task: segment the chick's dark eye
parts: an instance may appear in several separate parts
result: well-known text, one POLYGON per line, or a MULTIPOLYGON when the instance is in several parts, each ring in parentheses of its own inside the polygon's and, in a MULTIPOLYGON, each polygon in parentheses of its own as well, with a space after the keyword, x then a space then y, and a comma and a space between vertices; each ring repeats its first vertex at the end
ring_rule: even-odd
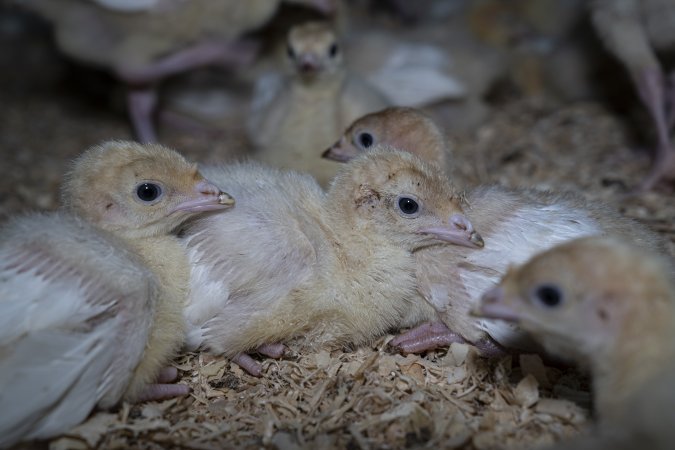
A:
POLYGON ((409 197, 401 197, 398 202, 398 205, 402 213, 407 215, 411 215, 415 214, 419 210, 419 206, 417 202, 413 199, 409 197))
POLYGON ((333 43, 329 48, 329 55, 331 58, 336 56, 338 52, 338 47, 336 43, 333 43))
POLYGON ((295 59, 295 53, 291 45, 289 45, 291 44, 287 45, 287 54, 290 59, 295 59))
POLYGON ((146 202, 150 202, 155 200, 160 197, 161 193, 162 193, 161 189, 158 185, 151 183, 141 183, 137 188, 136 193, 138 198, 142 201, 146 202))
POLYGON ((367 132, 363 132, 358 136, 358 140, 361 147, 366 149, 371 147, 374 143, 374 139, 373 135, 367 132))
POLYGON ((551 285, 543 285, 538 287, 537 287, 534 293, 534 298, 543 306, 550 308, 556 308, 562 303, 563 299, 563 295, 561 291, 557 286, 551 285))

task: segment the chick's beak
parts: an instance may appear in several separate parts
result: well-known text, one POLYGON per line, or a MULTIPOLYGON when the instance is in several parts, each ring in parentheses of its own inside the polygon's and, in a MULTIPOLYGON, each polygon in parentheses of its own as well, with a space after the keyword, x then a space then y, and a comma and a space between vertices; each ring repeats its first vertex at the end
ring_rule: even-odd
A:
POLYGON ((322 157, 328 159, 339 162, 347 162, 357 156, 353 148, 350 148, 345 137, 343 137, 329 148, 322 153, 322 157))
POLYGON ((499 319, 512 322, 516 322, 520 320, 520 317, 513 308, 506 304, 504 299, 505 295, 504 290, 500 285, 484 293, 478 306, 471 310, 472 315, 495 319, 499 319))
POLYGON ((431 235, 440 240, 446 242, 453 244, 471 248, 483 248, 484 242, 479 233, 475 231, 470 221, 462 214, 456 213, 450 217, 448 226, 438 227, 431 227, 420 230, 420 233, 431 235))
POLYGON ((317 55, 310 53, 305 53, 298 55, 296 63, 298 69, 300 73, 307 74, 314 74, 322 69, 322 64, 321 60, 317 55))
POLYGON ((183 211, 190 212, 202 212, 224 210, 232 207, 235 203, 235 199, 228 194, 222 191, 212 183, 205 180, 201 180, 195 186, 195 193, 187 200, 176 205, 171 212, 183 211))

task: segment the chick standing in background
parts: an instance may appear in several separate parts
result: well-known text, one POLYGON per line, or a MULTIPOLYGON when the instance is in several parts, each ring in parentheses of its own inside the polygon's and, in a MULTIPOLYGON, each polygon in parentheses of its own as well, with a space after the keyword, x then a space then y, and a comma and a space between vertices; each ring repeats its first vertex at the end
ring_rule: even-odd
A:
POLYGON ((192 269, 190 302, 185 311, 189 325, 188 344, 233 358, 251 374, 260 375, 260 365, 244 353, 268 344, 277 343, 312 332, 317 334, 316 343, 364 344, 392 329, 430 319, 434 313, 431 308, 421 309, 413 299, 416 294, 413 251, 427 245, 449 243, 477 247, 483 243, 462 211, 450 185, 440 172, 413 155, 385 150, 377 150, 348 164, 334 180, 329 191, 325 194, 312 177, 292 172, 284 172, 251 163, 204 170, 208 177, 237 198, 237 207, 227 214, 228 220, 215 215, 196 222, 186 233, 186 244, 192 269))
POLYGON ((358 117, 386 106, 385 101, 375 89, 346 71, 343 65, 342 52, 335 33, 328 24, 320 22, 311 22, 291 28, 288 36, 287 55, 293 73, 285 79, 275 75, 262 77, 256 87, 248 125, 250 138, 258 149, 257 157, 264 162, 279 167, 311 172, 322 185, 326 185, 338 170, 338 165, 320 158, 316 151, 327 147, 342 133, 345 127, 358 117))
MULTIPOLYGON (((137 138, 142 142, 156 141, 157 137, 153 123, 153 115, 157 102, 156 84, 167 77, 206 65, 236 66, 252 61, 256 51, 252 43, 241 40, 242 35, 263 25, 270 19, 278 8, 282 0, 251 0, 244 2, 233 0, 192 0, 188 1, 166 0, 150 0, 132 3, 125 0, 15 0, 16 3, 40 14, 53 24, 58 47, 67 55, 83 62, 108 69, 128 86, 127 102, 129 113, 137 138)), ((294 3, 305 3, 325 11, 333 10, 332 0, 294 0, 294 3)))
POLYGON ((50 437, 64 432, 86 418, 94 407, 109 408, 120 402, 165 398, 188 393, 188 386, 163 384, 176 378, 176 370, 161 370, 184 341, 182 310, 187 295, 188 273, 186 257, 172 230, 197 213, 228 208, 234 201, 198 174, 196 167, 168 148, 121 142, 109 142, 88 150, 76 160, 63 188, 64 211, 47 214, 33 214, 11 220, 3 227, 0 247, 0 355, 0 448, 22 440, 50 437))
POLYGON ((594 0, 592 4, 592 16, 594 25, 607 48, 626 66, 637 89, 640 98, 646 107, 656 128, 657 144, 651 170, 640 186, 640 190, 648 190, 662 180, 675 180, 675 147, 671 138, 671 133, 675 126, 675 68, 671 68, 671 72, 666 74, 657 57, 656 52, 672 52, 675 48, 675 4, 670 0, 594 0))
MULTIPOLYGON (((419 289, 424 297, 438 312, 443 323, 425 324, 392 340, 390 344, 405 352, 417 352, 456 342, 467 341, 475 345, 486 355, 503 353, 505 347, 530 351, 537 349, 526 334, 514 326, 502 322, 478 319, 468 314, 483 292, 496 284, 509 265, 522 263, 534 254, 566 241, 588 235, 608 234, 622 237, 658 251, 661 240, 656 234, 605 206, 587 202, 579 196, 569 192, 560 194, 524 189, 508 189, 497 186, 479 186, 468 190, 465 194, 471 219, 485 240, 485 247, 478 252, 465 248, 451 249, 440 247, 431 247, 417 252, 419 289)), ((415 109, 400 109, 396 108, 369 115, 355 122, 335 145, 324 153, 327 158, 339 154, 341 161, 373 147, 363 143, 378 143, 414 153, 437 165, 446 161, 447 150, 443 135, 433 121, 415 109)))
POLYGON ((485 293, 477 312, 483 316, 517 322, 543 345, 550 352, 589 368, 592 376, 596 411, 600 420, 600 433, 608 433, 595 445, 612 443, 612 433, 622 437, 623 446, 598 446, 592 448, 656 448, 648 444, 661 440, 659 448, 672 448, 672 403, 675 348, 675 287, 673 283, 672 262, 616 239, 591 237, 567 243, 537 255, 521 267, 510 269, 497 288, 485 293), (668 444, 662 438, 664 433, 671 438, 668 444), (632 435, 632 441, 624 440, 632 435))

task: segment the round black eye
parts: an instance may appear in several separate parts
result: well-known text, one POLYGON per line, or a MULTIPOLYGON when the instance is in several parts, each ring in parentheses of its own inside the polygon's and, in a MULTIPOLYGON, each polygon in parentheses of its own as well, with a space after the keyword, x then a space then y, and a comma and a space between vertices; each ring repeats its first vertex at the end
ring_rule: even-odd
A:
POLYGON ((374 144, 374 139, 373 135, 367 132, 362 132, 358 137, 358 141, 361 147, 366 149, 370 147, 374 144))
POLYGON ((161 187, 157 185, 152 183, 141 183, 137 188, 136 193, 138 198, 142 201, 146 202, 150 202, 155 200, 160 197, 162 192, 161 187))
POLYGON ((336 56, 338 52, 338 47, 336 43, 334 43, 330 46, 329 51, 329 56, 332 58, 336 56))
POLYGON ((538 287, 537 287, 534 293, 534 298, 542 305, 548 308, 554 308, 558 306, 562 303, 563 299, 562 293, 558 287, 553 285, 543 285, 538 287))
POLYGON ((411 215, 415 214, 419 210, 419 206, 417 202, 413 199, 409 197, 401 197, 398 202, 398 206, 402 213, 407 215, 411 215))
POLYGON ((295 53, 293 49, 290 44, 288 45, 287 46, 287 54, 290 59, 295 59, 295 53))

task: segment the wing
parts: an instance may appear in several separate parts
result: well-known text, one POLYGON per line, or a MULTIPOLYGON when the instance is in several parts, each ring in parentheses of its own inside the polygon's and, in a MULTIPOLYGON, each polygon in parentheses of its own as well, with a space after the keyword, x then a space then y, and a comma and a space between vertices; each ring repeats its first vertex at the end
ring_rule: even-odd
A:
POLYGON ((109 406, 119 401, 134 370, 144 351, 152 312, 153 290, 146 278, 147 273, 123 251, 116 250, 108 240, 82 224, 57 215, 28 217, 14 221, 2 231, 9 238, 0 245, 0 383, 3 387, 0 397, 0 446, 10 445, 20 439, 49 437, 66 431, 86 418, 96 404, 109 406))
POLYGON ((227 343, 255 317, 273 311, 292 289, 312 275, 316 256, 316 249, 321 243, 322 233, 312 211, 320 208, 323 193, 313 179, 308 176, 283 172, 251 163, 218 168, 204 168, 203 174, 238 200, 236 206, 225 214, 217 214, 200 221, 188 232, 185 240, 192 269, 190 301, 186 309, 192 348, 208 339, 211 350, 228 353, 227 343))

